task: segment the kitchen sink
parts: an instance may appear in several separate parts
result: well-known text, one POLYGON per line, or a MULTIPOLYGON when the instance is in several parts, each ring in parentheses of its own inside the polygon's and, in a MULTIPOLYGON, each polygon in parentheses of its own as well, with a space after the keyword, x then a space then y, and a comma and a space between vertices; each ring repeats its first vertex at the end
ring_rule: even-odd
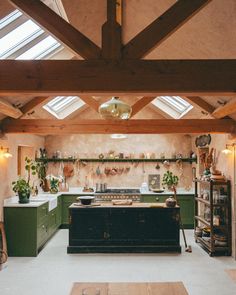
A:
POLYGON ((49 196, 45 196, 45 198, 40 198, 34 197, 36 198, 30 198, 30 202, 43 202, 47 201, 49 203, 48 210, 50 211, 57 207, 57 197, 55 196, 56 197, 49 196))

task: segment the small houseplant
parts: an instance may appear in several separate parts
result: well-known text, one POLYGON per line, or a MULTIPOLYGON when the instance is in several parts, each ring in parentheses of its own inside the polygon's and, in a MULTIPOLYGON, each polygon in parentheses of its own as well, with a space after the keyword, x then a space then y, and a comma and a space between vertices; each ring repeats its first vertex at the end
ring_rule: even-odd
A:
POLYGON ((29 203, 29 199, 31 191, 31 188, 28 182, 24 179, 20 177, 19 177, 17 181, 12 182, 13 187, 13 191, 16 193, 18 193, 19 199, 19 203, 29 203))
POLYGON ((62 181, 62 178, 54 176, 55 175, 49 175, 45 178, 49 180, 50 186, 50 193, 57 193, 59 190, 59 182, 62 181))
POLYGON ((19 198, 19 203, 29 203, 29 200, 31 192, 30 179, 31 181, 31 175, 36 175, 37 167, 36 163, 32 160, 27 157, 25 159, 25 169, 27 173, 27 180, 19 176, 17 180, 12 182, 12 188, 14 192, 18 194, 19 198))
POLYGON ((162 183, 163 186, 167 186, 168 189, 173 191, 174 195, 174 199, 173 197, 168 197, 170 198, 166 199, 166 205, 169 207, 175 207, 176 203, 177 203, 176 198, 176 188, 178 184, 179 179, 178 176, 174 175, 173 173, 168 170, 163 176, 162 183))

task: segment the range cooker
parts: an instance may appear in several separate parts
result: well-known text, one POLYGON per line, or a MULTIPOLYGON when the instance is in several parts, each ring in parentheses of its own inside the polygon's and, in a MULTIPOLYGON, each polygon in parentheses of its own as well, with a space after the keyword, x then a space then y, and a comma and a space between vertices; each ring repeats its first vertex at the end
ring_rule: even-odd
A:
POLYGON ((107 189, 103 192, 96 191, 95 194, 96 200, 100 201, 109 202, 113 200, 126 200, 128 199, 133 201, 134 202, 139 202, 140 200, 140 195, 141 197, 140 190, 138 189, 131 189, 122 188, 118 189, 107 189))

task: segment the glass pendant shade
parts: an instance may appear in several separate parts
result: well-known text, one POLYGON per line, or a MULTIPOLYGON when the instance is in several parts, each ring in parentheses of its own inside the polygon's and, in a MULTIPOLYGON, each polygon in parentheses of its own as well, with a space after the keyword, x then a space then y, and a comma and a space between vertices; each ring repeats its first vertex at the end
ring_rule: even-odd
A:
POLYGON ((101 116, 105 119, 109 119, 126 120, 130 118, 132 111, 132 107, 122 101, 117 97, 112 97, 112 99, 102 104, 99 108, 99 112, 101 116))

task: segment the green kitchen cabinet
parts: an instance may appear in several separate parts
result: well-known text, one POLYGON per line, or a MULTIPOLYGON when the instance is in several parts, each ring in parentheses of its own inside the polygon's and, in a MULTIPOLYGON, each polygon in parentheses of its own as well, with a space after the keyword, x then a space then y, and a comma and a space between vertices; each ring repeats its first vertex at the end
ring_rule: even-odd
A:
POLYGON ((69 207, 72 203, 76 202, 76 197, 77 199, 78 195, 62 195, 61 198, 61 227, 64 228, 68 228, 69 226, 69 207))
MULTIPOLYGON (((61 207, 62 205, 61 212, 61 228, 69 228, 69 206, 73 203, 77 202, 76 200, 79 196, 83 196, 81 195, 61 195, 61 207)), ((88 192, 88 195, 92 195, 93 197, 93 194, 89 194, 88 192)))
MULTIPOLYGON (((188 195, 177 195, 177 199, 180 206, 180 209, 181 219, 185 229, 193 229, 194 225, 194 197, 193 193, 188 195)), ((154 195, 142 195, 141 198, 141 202, 152 203, 158 202, 161 203, 165 202, 166 198, 169 196, 165 195, 156 194, 154 195)))
POLYGON ((62 222, 62 198, 60 195, 57 199, 57 209, 56 207, 57 211, 56 209, 57 213, 56 218, 57 227, 60 227, 62 222))
POLYGON ((61 212, 58 207, 50 211, 48 209, 48 202, 38 207, 4 207, 4 215, 6 236, 7 240, 8 252, 9 256, 37 256, 37 255, 44 245, 56 231, 58 229, 61 212))

